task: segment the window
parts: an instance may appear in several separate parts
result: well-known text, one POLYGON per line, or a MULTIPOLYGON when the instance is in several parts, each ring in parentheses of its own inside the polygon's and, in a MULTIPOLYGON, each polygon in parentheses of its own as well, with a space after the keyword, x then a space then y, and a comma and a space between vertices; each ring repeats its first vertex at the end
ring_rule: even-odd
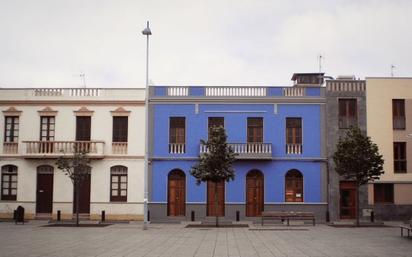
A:
POLYGON ((19 128, 19 117, 17 116, 5 116, 5 127, 4 138, 4 142, 7 142, 12 143, 12 142, 16 143, 18 142, 19 128))
POLYGON ((405 100, 403 99, 393 99, 392 101, 393 121, 393 129, 404 129, 406 128, 405 119, 405 100))
POLYGON ((111 186, 110 201, 114 201, 125 202, 127 201, 127 167, 121 166, 113 166, 115 167, 111 167, 111 186))
POLYGON ((285 201, 288 202, 303 202, 303 177, 300 171, 294 169, 288 171, 285 176, 285 201))
POLYGON ((174 144, 184 144, 185 142, 185 118, 183 117, 171 117, 170 120, 170 128, 169 143, 174 144))
POLYGON ((406 149, 406 142, 394 142, 394 172, 397 173, 406 173, 407 171, 406 149))
POLYGON ((52 141, 54 140, 55 132, 55 117, 53 116, 41 116, 40 118, 41 122, 40 127, 40 140, 43 141, 52 141))
POLYGON ((213 127, 217 127, 221 126, 224 127, 224 118, 222 117, 209 117, 208 120, 208 137, 210 137, 211 131, 211 130, 213 127))
POLYGON ((128 117, 126 116, 114 116, 113 119, 113 131, 112 142, 127 142, 128 140, 128 117))
POLYGON ((394 185, 389 183, 384 183, 380 184, 374 184, 374 202, 377 203, 393 203, 394 201, 394 185))
POLYGON ((13 165, 6 165, 2 167, 1 172, 1 200, 10 200, 15 201, 17 197, 17 167, 13 165))
POLYGON ((301 118, 286 118, 286 143, 289 144, 302 144, 302 125, 301 118))
POLYGON ((351 126, 357 126, 357 100, 355 99, 339 99, 339 128, 348 128, 351 126))
POLYGON ((250 143, 263 143, 263 118, 259 117, 255 118, 248 118, 247 121, 247 142, 250 143))

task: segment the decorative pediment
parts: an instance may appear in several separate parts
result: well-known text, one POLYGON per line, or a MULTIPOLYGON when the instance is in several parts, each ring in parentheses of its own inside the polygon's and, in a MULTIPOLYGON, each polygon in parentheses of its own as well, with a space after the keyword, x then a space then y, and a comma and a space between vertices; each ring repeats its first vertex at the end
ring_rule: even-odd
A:
POLYGON ((87 107, 83 106, 78 110, 73 113, 77 116, 92 116, 94 112, 94 111, 88 109, 87 107))
POLYGON ((129 111, 125 109, 122 107, 118 107, 118 108, 112 111, 111 112, 112 116, 129 116, 131 111, 129 111))
POLYGON ((15 107, 12 106, 7 109, 2 111, 5 116, 20 116, 22 111, 17 110, 15 107))
POLYGON ((41 110, 38 111, 39 115, 42 116, 56 116, 57 112, 57 111, 52 109, 51 107, 47 106, 41 110))

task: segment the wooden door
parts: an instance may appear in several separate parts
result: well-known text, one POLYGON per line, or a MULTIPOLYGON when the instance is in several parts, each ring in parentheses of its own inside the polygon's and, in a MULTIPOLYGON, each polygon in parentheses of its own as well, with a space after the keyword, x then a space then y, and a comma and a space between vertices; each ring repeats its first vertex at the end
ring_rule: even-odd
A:
POLYGON ((207 216, 216 216, 216 214, 219 216, 224 216, 225 214, 225 181, 214 183, 216 182, 208 182, 207 185, 207 216), (216 183, 217 185, 217 195, 218 193, 217 202, 217 209, 215 206, 215 199, 216 183))
POLYGON ((261 216, 264 206, 264 178, 262 173, 257 170, 253 170, 255 171, 251 171, 247 174, 246 181, 246 216, 254 217, 255 216, 261 216))
MULTIPOLYGON (((91 177, 89 173, 83 181, 80 187, 79 209, 79 213, 90 213, 90 195, 91 177)), ((73 209, 73 213, 76 213, 76 198, 74 193, 73 209)), ((75 188, 74 191, 76 190, 75 188)))
POLYGON ((185 175, 182 171, 178 170, 174 170, 169 173, 168 180, 168 216, 185 216, 185 189, 185 175))
POLYGON ((36 213, 52 213, 53 193, 53 173, 44 173, 38 172, 37 175, 37 183, 36 204, 36 213))
POLYGON ((340 184, 340 218, 343 219, 356 219, 356 186, 355 182, 349 181, 341 181, 340 184))

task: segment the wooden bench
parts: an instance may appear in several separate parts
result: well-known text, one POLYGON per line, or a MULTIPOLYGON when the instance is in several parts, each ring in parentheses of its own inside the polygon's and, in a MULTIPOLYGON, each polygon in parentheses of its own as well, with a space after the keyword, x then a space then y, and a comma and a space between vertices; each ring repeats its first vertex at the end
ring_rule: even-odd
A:
POLYGON ((312 220, 313 226, 315 226, 315 218, 314 213, 310 212, 289 212, 269 211, 263 211, 261 217, 261 223, 262 227, 264 224, 264 220, 279 220, 283 221, 286 220, 287 222, 287 226, 291 225, 290 224, 289 220, 312 220))
POLYGON ((401 230, 401 236, 403 236, 403 231, 406 230, 407 232, 407 236, 409 237, 411 236, 412 226, 412 218, 409 222, 409 225, 401 225, 399 226, 401 230))

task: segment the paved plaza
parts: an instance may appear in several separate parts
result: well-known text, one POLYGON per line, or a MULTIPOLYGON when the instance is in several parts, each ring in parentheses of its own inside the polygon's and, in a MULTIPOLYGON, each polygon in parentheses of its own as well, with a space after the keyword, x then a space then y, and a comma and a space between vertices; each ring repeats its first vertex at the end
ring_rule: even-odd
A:
POLYGON ((412 239, 400 237, 399 229, 395 227, 371 228, 335 228, 324 225, 292 227, 296 230, 281 230, 288 228, 280 226, 265 226, 263 231, 259 225, 248 228, 187 228, 179 224, 151 224, 148 231, 143 231, 140 224, 118 224, 101 228, 84 228, 42 227, 43 223, 34 221, 24 225, 16 225, 4 222, 0 224, 0 256, 17 256, 21 257, 38 256, 56 256, 60 257, 71 256, 99 256, 103 257, 122 256, 145 256, 149 257, 162 256, 184 257, 189 256, 205 257, 210 256, 242 256, 247 257, 258 256, 262 257, 277 256, 314 256, 318 257, 331 256, 383 257, 412 256, 412 239))

